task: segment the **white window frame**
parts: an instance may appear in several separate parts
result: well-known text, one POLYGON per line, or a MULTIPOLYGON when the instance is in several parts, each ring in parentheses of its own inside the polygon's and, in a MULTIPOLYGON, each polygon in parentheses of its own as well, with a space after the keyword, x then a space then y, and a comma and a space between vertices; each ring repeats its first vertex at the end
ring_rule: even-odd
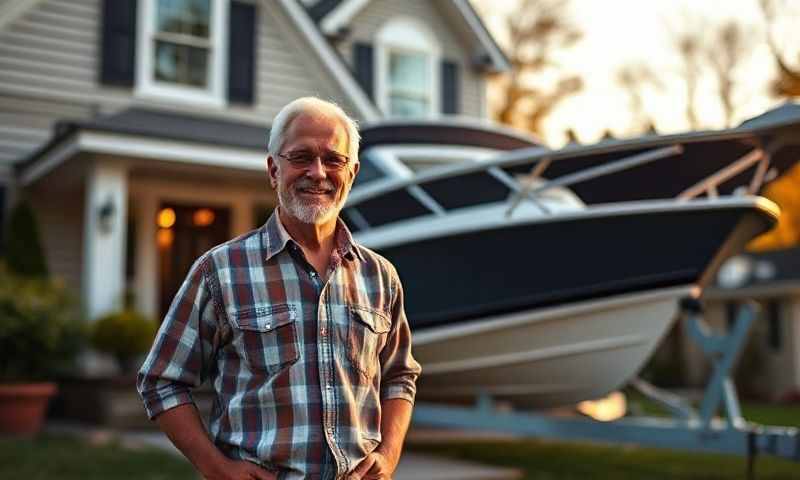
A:
POLYGON ((227 89, 228 41, 227 29, 230 4, 230 0, 210 0, 210 17, 209 32, 210 48, 207 63, 208 75, 206 88, 200 88, 160 81, 155 78, 154 63, 155 42, 153 38, 156 30, 156 0, 139 0, 138 9, 137 28, 136 79, 134 93, 139 98, 157 101, 169 101, 220 108, 227 106, 227 98, 225 94, 227 89))
POLYGON ((430 75, 428 88, 430 103, 426 117, 438 117, 441 113, 440 70, 441 56, 441 48, 435 35, 424 23, 409 17, 397 17, 386 22, 378 31, 375 37, 376 58, 375 67, 376 91, 376 102, 381 111, 388 117, 393 117, 390 110, 389 61, 390 55, 395 52, 401 54, 422 54, 426 56, 430 75))

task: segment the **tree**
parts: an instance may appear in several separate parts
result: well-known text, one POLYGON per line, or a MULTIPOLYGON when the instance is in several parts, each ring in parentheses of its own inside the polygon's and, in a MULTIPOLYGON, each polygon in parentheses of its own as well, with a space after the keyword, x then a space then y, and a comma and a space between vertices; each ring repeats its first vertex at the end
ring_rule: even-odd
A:
POLYGON ((766 40, 775 61, 777 69, 777 76, 770 85, 771 93, 776 96, 781 97, 800 97, 800 51, 798 51, 796 66, 791 65, 789 61, 785 59, 780 47, 775 37, 774 32, 778 18, 778 12, 785 7, 784 3, 777 0, 760 0, 759 3, 767 25, 766 40))
POLYGON ((11 213, 8 226, 9 232, 6 241, 6 259, 9 269, 13 272, 21 275, 37 277, 46 277, 48 273, 43 250, 41 246, 38 227, 34 213, 28 203, 23 200, 16 204, 11 213))
POLYGON ((683 30, 672 34, 672 41, 681 61, 681 76, 685 85, 685 113, 690 130, 697 130, 700 126, 699 118, 696 108, 696 101, 697 91, 702 71, 702 49, 705 26, 696 22, 686 21, 683 30))
POLYGON ((743 61, 747 59, 750 54, 753 45, 750 32, 733 20, 730 20, 717 27, 713 33, 711 42, 706 45, 705 54, 717 83, 719 99, 723 110, 725 127, 733 127, 736 101, 734 99, 736 83, 736 74, 743 61))
POLYGON ((653 120, 646 110, 644 102, 643 90, 649 86, 659 90, 664 90, 664 85, 652 69, 647 65, 643 63, 629 63, 618 70, 616 77, 617 81, 627 93, 629 97, 629 106, 633 119, 633 130, 636 132, 648 132, 654 129, 653 120))
POLYGON ((582 88, 583 82, 577 75, 562 75, 555 53, 572 46, 582 37, 582 32, 569 20, 567 8, 570 0, 522 0, 518 8, 505 19, 508 31, 507 52, 513 68, 510 74, 495 81, 502 92, 500 103, 494 116, 502 123, 523 127, 535 133, 542 133, 542 121, 552 112, 559 103, 582 88), (555 85, 547 88, 536 84, 544 73, 556 74, 555 85))

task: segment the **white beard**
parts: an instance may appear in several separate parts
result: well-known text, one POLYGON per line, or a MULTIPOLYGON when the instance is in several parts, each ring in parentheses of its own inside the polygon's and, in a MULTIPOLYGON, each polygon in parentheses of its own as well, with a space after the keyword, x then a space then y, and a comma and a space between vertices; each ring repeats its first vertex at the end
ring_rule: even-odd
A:
MULTIPOLYGON (((304 186, 303 179, 299 179, 292 185, 287 188, 283 188, 282 183, 278 181, 278 187, 277 192, 280 205, 286 209, 287 213, 301 222, 309 224, 321 224, 326 223, 336 218, 341 210, 347 197, 347 192, 346 190, 339 200, 329 203, 308 202, 301 199, 295 194, 295 189, 304 186)), ((328 181, 324 181, 323 186, 333 189, 333 184, 328 181)), ((347 189, 347 186, 341 187, 347 189)))

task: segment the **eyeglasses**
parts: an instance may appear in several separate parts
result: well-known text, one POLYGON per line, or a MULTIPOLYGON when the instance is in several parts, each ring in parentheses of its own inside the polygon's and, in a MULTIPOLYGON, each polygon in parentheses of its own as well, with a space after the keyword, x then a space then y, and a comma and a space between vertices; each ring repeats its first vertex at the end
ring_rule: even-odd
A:
POLYGON ((349 157, 333 152, 328 152, 318 155, 309 151, 297 151, 283 154, 276 155, 288 161, 294 168, 306 168, 310 166, 318 156, 326 170, 342 170, 349 164, 349 157))

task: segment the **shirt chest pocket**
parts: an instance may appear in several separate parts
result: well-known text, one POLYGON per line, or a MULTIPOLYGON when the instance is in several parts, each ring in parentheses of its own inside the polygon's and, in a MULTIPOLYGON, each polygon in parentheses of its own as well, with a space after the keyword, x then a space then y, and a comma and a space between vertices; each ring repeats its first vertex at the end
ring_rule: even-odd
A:
POLYGON ((391 322, 389 316, 383 312, 369 307, 357 305, 348 305, 349 320, 348 325, 348 335, 347 356, 351 363, 361 374, 370 379, 374 377, 380 366, 379 354, 386 342, 386 338, 391 326, 391 322))
POLYGON ((233 340, 240 354, 254 372, 261 371, 273 376, 297 361, 299 357, 299 350, 297 330, 297 313, 292 306, 284 304, 244 309, 235 312, 234 319, 235 334, 233 340))

